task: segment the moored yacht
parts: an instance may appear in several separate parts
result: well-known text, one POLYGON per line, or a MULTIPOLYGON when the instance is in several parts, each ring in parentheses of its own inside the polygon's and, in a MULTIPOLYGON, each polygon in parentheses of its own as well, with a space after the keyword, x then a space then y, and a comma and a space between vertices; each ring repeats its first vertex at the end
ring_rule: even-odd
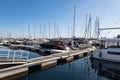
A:
POLYGON ((39 44, 40 46, 40 48, 42 52, 52 53, 56 53, 63 52, 61 53, 65 52, 69 52, 70 50, 70 48, 65 44, 63 40, 49 40, 49 41, 39 44))
POLYGON ((50 40, 50 41, 43 43, 40 44, 41 47, 44 48, 54 49, 65 50, 65 46, 64 41, 58 40, 50 40))
POLYGON ((120 39, 118 38, 114 38, 116 39, 103 39, 101 40, 102 46, 103 49, 99 50, 94 52, 91 57, 94 58, 104 60, 115 62, 120 62, 120 39))

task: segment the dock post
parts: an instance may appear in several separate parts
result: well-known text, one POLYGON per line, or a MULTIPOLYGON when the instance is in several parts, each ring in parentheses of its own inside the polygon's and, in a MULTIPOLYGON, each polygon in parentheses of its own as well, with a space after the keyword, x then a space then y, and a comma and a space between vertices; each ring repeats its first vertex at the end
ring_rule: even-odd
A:
POLYGON ((28 62, 30 52, 28 50, 27 56, 27 60, 26 61, 28 62))
POLYGON ((23 52, 21 49, 21 53, 20 57, 22 60, 22 56, 23 52))
POLYGON ((9 58, 10 54, 10 52, 11 50, 8 51, 7 60, 9 58))
POLYGON ((13 63, 14 63, 16 51, 15 49, 13 56, 13 63))

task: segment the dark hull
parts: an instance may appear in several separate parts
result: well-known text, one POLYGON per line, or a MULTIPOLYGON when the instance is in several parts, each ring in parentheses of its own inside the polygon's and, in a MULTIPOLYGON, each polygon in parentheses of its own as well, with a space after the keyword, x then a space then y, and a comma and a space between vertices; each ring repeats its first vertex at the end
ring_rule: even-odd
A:
POLYGON ((41 47, 43 48, 54 49, 65 50, 64 48, 57 46, 44 44, 40 44, 41 47))

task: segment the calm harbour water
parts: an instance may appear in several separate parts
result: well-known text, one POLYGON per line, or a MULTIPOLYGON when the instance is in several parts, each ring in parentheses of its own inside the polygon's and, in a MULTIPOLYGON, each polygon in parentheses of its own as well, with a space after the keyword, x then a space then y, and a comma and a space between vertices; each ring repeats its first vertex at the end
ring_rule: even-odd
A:
MULTIPOLYGON (((94 59, 92 59, 88 56, 89 57, 80 58, 82 59, 75 60, 71 62, 59 65, 57 65, 48 69, 43 70, 39 70, 32 72, 28 72, 30 73, 26 76, 19 79, 15 79, 18 80, 120 80, 120 65, 119 63, 115 63, 103 61, 98 60, 94 59)), ((40 55, 36 53, 30 52, 30 58, 41 56, 42 55, 40 55)), ((5 48, 3 49, 7 49, 9 48, 5 48)))
POLYGON ((28 75, 18 80, 108 80, 110 79, 104 76, 100 76, 99 77, 98 72, 97 70, 92 68, 92 66, 91 68, 92 64, 89 57, 86 57, 78 60, 76 60, 72 62, 61 65, 58 65, 54 67, 44 70, 40 71, 38 70, 37 72, 31 73, 28 75))

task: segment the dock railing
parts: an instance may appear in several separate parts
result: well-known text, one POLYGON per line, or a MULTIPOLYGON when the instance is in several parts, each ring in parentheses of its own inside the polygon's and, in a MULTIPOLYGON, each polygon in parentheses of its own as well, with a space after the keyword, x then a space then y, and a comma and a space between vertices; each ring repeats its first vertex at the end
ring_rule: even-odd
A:
POLYGON ((7 61, 9 59, 12 60, 13 63, 16 62, 17 59, 17 62, 19 62, 19 60, 22 61, 28 62, 28 59, 29 59, 29 54, 31 53, 29 51, 23 51, 23 50, 6 50, 6 49, 0 49, 0 59, 6 59, 7 61), (18 60, 18 59, 20 59, 18 60))

